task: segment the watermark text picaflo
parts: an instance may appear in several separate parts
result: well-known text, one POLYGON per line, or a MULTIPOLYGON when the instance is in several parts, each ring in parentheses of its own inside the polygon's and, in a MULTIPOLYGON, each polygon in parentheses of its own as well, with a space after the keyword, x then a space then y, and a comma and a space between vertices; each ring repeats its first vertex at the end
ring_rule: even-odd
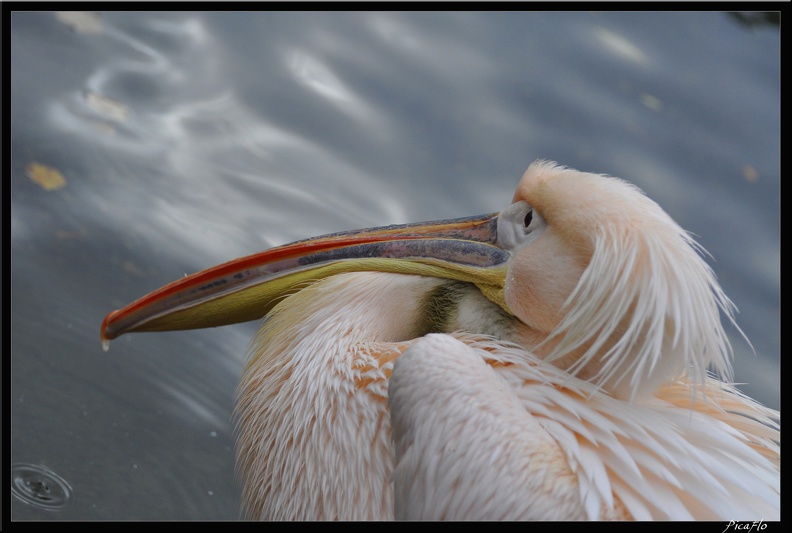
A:
POLYGON ((764 531, 768 525, 761 520, 751 522, 749 521, 741 522, 743 521, 732 521, 734 520, 728 522, 726 527, 722 533, 730 531, 745 533, 750 533, 754 531, 764 531))

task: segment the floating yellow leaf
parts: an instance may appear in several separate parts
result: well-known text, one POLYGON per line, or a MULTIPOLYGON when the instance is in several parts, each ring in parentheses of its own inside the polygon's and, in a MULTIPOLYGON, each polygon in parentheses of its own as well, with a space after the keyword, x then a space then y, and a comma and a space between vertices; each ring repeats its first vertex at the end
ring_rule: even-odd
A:
POLYGON ((103 27, 100 15, 94 12, 88 12, 76 11, 70 12, 63 11, 54 13, 56 17, 60 22, 69 26, 78 33, 89 34, 99 34, 103 32, 103 27))
POLYGON ((56 190, 65 187, 66 181, 63 175, 58 170, 39 163, 31 163, 26 168, 26 173, 29 178, 46 190, 56 190))

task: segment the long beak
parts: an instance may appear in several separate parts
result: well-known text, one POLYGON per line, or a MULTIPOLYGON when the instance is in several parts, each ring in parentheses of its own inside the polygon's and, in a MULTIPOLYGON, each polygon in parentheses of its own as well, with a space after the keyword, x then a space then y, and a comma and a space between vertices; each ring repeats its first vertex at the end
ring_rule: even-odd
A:
POLYGON ((497 246, 497 213, 482 216, 415 224, 397 225, 337 233, 300 241, 231 261, 177 280, 108 315, 102 324, 101 337, 106 349, 110 340, 129 332, 193 329, 224 325, 258 319, 270 311, 280 300, 313 282, 338 273, 356 271, 379 271, 447 278, 476 284, 488 298, 507 309, 503 295, 508 252, 497 246))

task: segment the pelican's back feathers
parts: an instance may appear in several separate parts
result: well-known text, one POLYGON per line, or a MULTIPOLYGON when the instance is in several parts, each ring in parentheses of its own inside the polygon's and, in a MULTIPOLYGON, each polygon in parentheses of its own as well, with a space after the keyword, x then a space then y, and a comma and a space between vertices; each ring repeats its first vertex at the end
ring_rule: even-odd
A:
POLYGON ((395 362, 389 390, 398 464, 394 472, 397 518, 407 505, 412 518, 445 518, 602 519, 631 517, 640 520, 733 520, 778 519, 780 496, 778 465, 780 457, 777 414, 746 398, 731 387, 710 381, 711 394, 690 404, 690 383, 682 380, 664 386, 659 397, 634 405, 596 390, 595 385, 575 378, 514 346, 489 338, 459 332, 451 336, 431 336, 418 341, 395 362), (445 484, 461 493, 422 494, 427 475, 451 477, 445 484), (497 461, 500 454, 519 453, 506 447, 521 430, 520 446, 530 443, 526 458, 497 461), (531 463, 537 449, 546 448, 547 442, 555 443, 566 463, 554 467, 545 463, 558 460, 558 456, 544 452, 531 463), (502 395, 497 409, 488 409, 478 390, 502 395), (518 401, 521 412, 510 423, 504 403, 518 401), (447 390, 438 381, 469 384, 469 391, 447 390), (530 472, 498 471, 500 464, 512 469, 525 465, 531 468, 530 472), (574 502, 560 486, 567 486, 576 484, 574 502), (452 432, 437 430, 450 420, 456 422, 452 432), (465 380, 466 365, 479 365, 465 380), (477 456, 468 450, 488 450, 488 456, 477 456), (470 501, 469 490, 482 497, 470 501), (482 438, 497 445, 481 446, 482 438), (723 404, 730 406, 735 412, 723 411, 723 404), (523 483, 505 483, 511 477, 523 483), (469 416, 454 418, 455 411, 469 416), (545 432, 540 440, 538 426, 545 432))

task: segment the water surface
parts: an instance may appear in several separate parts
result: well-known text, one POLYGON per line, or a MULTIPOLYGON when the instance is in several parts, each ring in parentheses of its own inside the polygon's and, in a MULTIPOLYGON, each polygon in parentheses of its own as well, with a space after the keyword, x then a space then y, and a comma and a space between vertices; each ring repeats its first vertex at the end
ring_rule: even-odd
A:
POLYGON ((749 25, 722 13, 220 13, 107 13, 80 17, 34 12, 11 14, 11 198, 12 296, 10 397, 12 462, 21 465, 21 490, 47 497, 63 493, 58 478, 70 486, 68 504, 52 508, 12 499, 13 520, 226 520, 239 518, 239 490, 233 475, 232 395, 255 323, 202 331, 122 337, 103 354, 98 329, 105 314, 186 273, 293 240, 350 228, 454 217, 496 211, 506 206, 523 171, 536 158, 552 159, 579 169, 621 176, 640 186, 710 251, 713 270, 740 310, 738 321, 757 353, 733 331, 736 377, 748 394, 773 407, 779 407, 780 301, 779 31, 776 24, 749 25))

